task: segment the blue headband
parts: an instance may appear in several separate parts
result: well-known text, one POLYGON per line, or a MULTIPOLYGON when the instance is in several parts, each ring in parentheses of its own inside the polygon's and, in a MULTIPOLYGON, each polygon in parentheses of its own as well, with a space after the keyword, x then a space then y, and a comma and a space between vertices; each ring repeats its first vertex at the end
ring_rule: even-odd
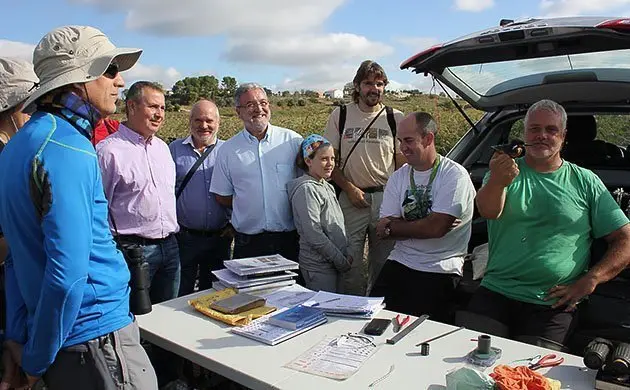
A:
POLYGON ((330 142, 325 138, 320 135, 316 134, 312 134, 307 137, 302 143, 302 154, 305 159, 312 155, 320 146, 325 145, 330 145, 330 142))

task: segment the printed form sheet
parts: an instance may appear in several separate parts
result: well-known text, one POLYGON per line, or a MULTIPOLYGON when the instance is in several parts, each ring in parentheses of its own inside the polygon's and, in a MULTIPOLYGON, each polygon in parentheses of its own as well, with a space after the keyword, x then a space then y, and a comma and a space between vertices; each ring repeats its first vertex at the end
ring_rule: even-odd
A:
POLYGON ((375 353, 378 347, 373 344, 372 339, 362 335, 354 335, 350 334, 336 337, 327 337, 319 343, 291 362, 284 367, 311 374, 339 380, 344 380, 352 376, 363 364, 368 359, 375 353))

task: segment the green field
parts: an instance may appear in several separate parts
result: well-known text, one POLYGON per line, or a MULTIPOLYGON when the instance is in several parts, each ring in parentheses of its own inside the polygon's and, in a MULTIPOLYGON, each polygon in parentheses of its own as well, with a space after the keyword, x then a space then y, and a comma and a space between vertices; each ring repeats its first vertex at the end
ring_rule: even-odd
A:
MULTIPOLYGON (((425 95, 421 95, 400 99, 393 99, 386 96, 385 103, 405 113, 416 111, 425 111, 432 114, 437 120, 439 127, 439 132, 436 142, 438 153, 446 154, 459 139, 470 127, 464 118, 448 98, 425 95)), ((295 105, 288 108, 286 103, 288 99, 272 97, 272 117, 271 122, 276 125, 292 129, 303 135, 314 133, 322 133, 327 122, 328 117, 335 107, 331 101, 326 99, 319 99, 315 102, 305 98, 306 106, 295 105)), ((597 115, 598 131, 598 139, 602 139, 624 147, 630 143, 627 115, 597 115)), ((188 107, 183 107, 180 112, 167 112, 165 122, 157 135, 169 142, 176 138, 186 136, 188 132, 188 107)), ((232 107, 220 107, 221 123, 219 134, 220 139, 228 139, 242 129, 242 123, 232 107)), ((484 112, 473 109, 462 100, 458 100, 458 104, 465 108, 467 115, 474 121, 479 120, 484 112)), ((514 135, 522 137, 522 120, 515 124, 514 135)), ((120 121, 124 116, 120 114, 114 117, 120 121)))
MULTIPOLYGON (((469 127, 466 121, 447 98, 440 97, 432 98, 423 95, 397 100, 386 98, 385 103, 405 113, 416 111, 425 111, 431 113, 438 121, 440 131, 437 141, 439 153, 446 153, 469 127)), ((285 98, 271 98, 272 108, 271 122, 276 125, 292 129, 303 135, 314 133, 322 133, 327 122, 328 117, 335 107, 330 100, 321 99, 314 103, 306 98, 306 105, 287 107, 285 98), (284 103, 280 108, 276 103, 280 100, 284 103)), ((167 112, 165 122, 158 134, 162 139, 168 140, 185 136, 188 132, 188 116, 187 107, 184 107, 181 112, 167 112)), ((232 107, 220 107, 221 122, 219 137, 223 139, 228 139, 242 129, 242 123, 232 107)), ((482 113, 473 109, 465 109, 474 121, 480 118, 482 113)), ((117 115, 116 119, 121 119, 123 115, 117 115)), ((460 101, 461 106, 466 102, 460 101)))

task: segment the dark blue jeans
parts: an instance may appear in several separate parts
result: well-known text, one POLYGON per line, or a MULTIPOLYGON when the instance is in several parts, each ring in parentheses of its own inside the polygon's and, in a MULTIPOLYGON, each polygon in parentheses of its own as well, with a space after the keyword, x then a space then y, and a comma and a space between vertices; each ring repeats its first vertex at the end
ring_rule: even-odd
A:
POLYGON ((178 233, 177 238, 179 244, 179 248, 181 264, 181 280, 179 288, 179 296, 187 295, 193 292, 197 274, 199 274, 199 290, 205 290, 211 288, 212 281, 216 279, 211 271, 223 268, 223 260, 230 260, 230 251, 231 239, 222 237, 217 234, 210 236, 201 236, 192 234, 183 230, 178 233))
POLYGON ((145 259, 149 264, 151 281, 150 294, 152 304, 156 304, 171 299, 176 298, 179 290, 180 278, 180 258, 178 244, 175 235, 171 235, 159 243, 155 244, 146 244, 142 245, 145 259))

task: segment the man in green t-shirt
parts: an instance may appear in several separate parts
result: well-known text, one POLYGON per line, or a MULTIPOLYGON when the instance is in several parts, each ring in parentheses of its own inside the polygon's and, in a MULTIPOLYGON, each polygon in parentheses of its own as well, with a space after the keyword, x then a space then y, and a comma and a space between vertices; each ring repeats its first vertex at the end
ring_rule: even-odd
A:
POLYGON ((561 159, 560 154, 566 135, 566 113, 562 106, 550 100, 541 100, 530 107, 525 117, 525 142, 532 145, 527 147, 525 157, 514 160, 504 153, 496 153, 490 161, 490 169, 475 199, 481 216, 488 219, 489 259, 486 273, 480 287, 471 299, 468 310, 503 323, 508 327, 512 338, 540 337, 560 343, 564 343, 575 314, 575 308, 579 301, 593 292, 596 286, 613 278, 630 263, 630 226, 626 217, 599 178, 593 172, 561 159), (588 271, 592 239, 601 237, 608 241, 608 250, 600 261, 588 271))

